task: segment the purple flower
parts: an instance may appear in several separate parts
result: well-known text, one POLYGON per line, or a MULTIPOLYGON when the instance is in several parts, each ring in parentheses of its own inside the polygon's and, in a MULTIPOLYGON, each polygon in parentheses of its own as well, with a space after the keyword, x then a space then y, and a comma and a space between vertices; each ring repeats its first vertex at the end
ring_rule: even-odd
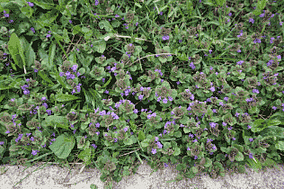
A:
POLYGON ((258 95, 259 91, 258 89, 253 89, 252 91, 253 93, 257 93, 258 95))
POLYGON ((169 40, 169 36, 163 36, 162 39, 165 40, 169 40))
POLYGON ((74 71, 72 72, 76 72, 76 70, 78 67, 78 65, 74 64, 76 65, 73 65, 71 69, 74 71))
POLYGON ((165 97, 163 100, 164 105, 165 104, 167 103, 167 99, 165 97))
POLYGON ((265 15, 265 13, 263 13, 258 16, 260 17, 264 17, 265 15))
POLYGON ((138 99, 139 97, 139 100, 142 100, 144 95, 139 95, 138 99))
POLYGON ((36 150, 32 150, 32 155, 34 155, 34 156, 38 154, 36 153, 40 151, 36 150))
POLYGON ((27 2, 30 7, 33 7, 35 5, 33 3, 29 2, 27 2))

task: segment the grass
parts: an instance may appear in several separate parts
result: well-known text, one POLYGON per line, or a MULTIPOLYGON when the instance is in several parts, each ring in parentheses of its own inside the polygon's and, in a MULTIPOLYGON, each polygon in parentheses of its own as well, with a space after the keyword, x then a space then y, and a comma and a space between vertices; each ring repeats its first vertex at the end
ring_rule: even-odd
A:
MULTIPOLYGON (((3 119, 6 113, 17 114, 16 124, 21 123, 24 132, 16 130, 13 134, 10 126, 2 119, 0 123, 0 153, 3 163, 32 165, 37 161, 55 162, 70 167, 68 163, 78 161, 92 167, 96 167, 103 172, 102 181, 110 179, 121 180, 120 174, 124 167, 123 176, 128 176, 131 171, 135 172, 134 160, 141 162, 147 159, 152 168, 158 169, 167 163, 162 161, 171 158, 175 164, 187 165, 178 169, 185 170, 187 166, 192 167, 194 162, 190 166, 184 162, 189 154, 185 136, 181 137, 166 150, 181 148, 180 156, 175 157, 163 155, 157 146, 150 148, 142 147, 145 143, 150 147, 147 134, 153 138, 159 136, 165 147, 175 134, 162 137, 158 134, 164 130, 154 128, 152 123, 144 124, 147 114, 140 110, 147 109, 157 113, 162 120, 172 118, 170 111, 164 112, 169 106, 147 101, 140 97, 142 92, 136 91, 138 95, 120 97, 119 81, 127 71, 132 74, 124 82, 132 81, 131 87, 156 87, 161 80, 167 81, 172 89, 175 89, 178 95, 189 87, 197 100, 204 101, 209 98, 218 97, 217 103, 226 103, 225 96, 233 106, 237 99, 229 94, 232 90, 239 95, 239 107, 233 107, 230 111, 241 128, 234 128, 231 134, 224 130, 219 131, 228 137, 227 142, 249 148, 250 153, 246 153, 245 159, 235 155, 238 164, 222 161, 223 166, 242 168, 246 162, 256 169, 268 162, 284 162, 281 152, 284 148, 284 143, 279 135, 269 142, 270 148, 260 146, 259 141, 267 145, 269 139, 263 135, 273 136, 272 132, 278 133, 283 131, 283 96, 284 92, 283 65, 283 14, 283 3, 279 1, 257 1, 251 0, 239 1, 208 0, 196 1, 123 1, 119 2, 71 1, 49 1, 45 4, 35 1, 19 3, 20 9, 15 1, 4 1, 0 8, 1 15, 0 52, 1 83, 0 94, 0 113, 3 119), (98 107, 102 107, 103 99, 112 99, 113 104, 123 99, 131 100, 139 112, 134 122, 129 121, 127 137, 134 136, 137 140, 133 145, 130 140, 114 144, 101 134, 110 131, 100 127, 100 140, 86 131, 86 127, 77 123, 71 112, 89 113, 98 107), (61 149, 55 142, 59 138, 67 133, 73 137, 68 145, 76 141, 71 151, 61 149), (31 133, 35 140, 32 144, 36 149, 27 147, 19 151, 19 146, 25 146, 29 138, 18 139, 23 143, 14 142, 18 135, 31 133), (50 111, 54 113, 59 109, 57 114, 66 117, 71 123, 63 124, 52 118, 47 122, 50 111), (71 71, 76 63, 79 75, 68 81, 59 72, 71 71), (46 132, 38 133, 33 125, 25 126, 33 118, 38 120, 41 125, 45 125, 46 132), (111 157, 117 159, 115 176, 110 177, 111 172, 106 167, 111 168, 111 157), (236 113, 244 113, 249 111, 251 118, 250 122, 245 122, 244 118, 235 118, 236 113), (256 96, 263 99, 258 101, 261 105, 241 97, 251 94, 256 101, 256 96), (112 69, 118 61, 124 62, 125 68, 118 71, 112 69), (39 106, 34 115, 30 108, 24 107, 24 103, 39 106), (205 72, 209 79, 195 77, 201 72, 205 72), (105 156, 110 162, 98 161, 105 156), (247 132, 247 124, 255 126, 247 132), (42 145, 50 146, 54 143, 53 148, 42 148, 42 145), (27 83, 36 87, 31 91, 27 83), (11 105, 14 97, 17 107, 11 105), (228 93, 222 86, 231 88, 228 93), (196 90, 195 85, 205 90, 196 90), (240 92, 239 87, 246 90, 240 92), (72 64, 66 66, 66 61, 72 64), (253 83, 254 77, 258 81, 253 83), (145 73, 145 77, 139 77, 145 73)), ((226 114, 224 109, 214 105, 207 107, 207 114, 215 118, 209 121, 220 120, 214 113, 226 114)), ((225 141, 212 135, 217 151, 225 157, 229 154, 233 154, 232 149, 225 153, 220 150, 218 140, 225 141)), ((171 110, 180 103, 180 99, 176 99, 171 110)), ((128 117, 124 114, 118 121, 126 121, 128 117)), ((181 173, 175 181, 185 177, 181 173)), ((220 121, 219 129, 224 127, 220 121)), ((107 125, 105 120, 101 125, 107 125)), ((143 92, 145 98, 148 94, 143 92)), ((202 109, 196 108, 196 112, 202 109)))

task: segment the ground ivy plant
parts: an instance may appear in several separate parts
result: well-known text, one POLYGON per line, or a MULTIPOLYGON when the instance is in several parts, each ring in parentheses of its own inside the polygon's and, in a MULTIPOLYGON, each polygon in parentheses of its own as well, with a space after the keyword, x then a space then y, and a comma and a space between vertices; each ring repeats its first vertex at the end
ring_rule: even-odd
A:
POLYGON ((144 158, 154 170, 165 167, 170 163, 177 164, 176 168, 179 172, 176 180, 193 177, 202 172, 208 172, 213 179, 224 175, 224 168, 229 167, 244 173, 246 164, 257 170, 283 161, 282 152, 284 148, 284 106, 283 47, 283 10, 279 10, 283 2, 262 0, 228 1, 223 0, 159 1, 82 1, 13 1, 3 0, 0 5, 1 18, 0 41, 0 162, 5 163, 30 165, 36 161, 49 159, 64 164, 78 159, 87 166, 96 166, 101 172, 101 181, 112 179, 116 182, 135 171, 144 158))

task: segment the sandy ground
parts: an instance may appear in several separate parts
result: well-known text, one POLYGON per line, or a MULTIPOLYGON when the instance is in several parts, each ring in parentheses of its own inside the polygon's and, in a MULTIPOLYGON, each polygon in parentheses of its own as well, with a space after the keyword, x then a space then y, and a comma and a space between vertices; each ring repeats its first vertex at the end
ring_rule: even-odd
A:
MULTIPOLYGON (((181 189, 199 188, 218 189, 241 189, 272 188, 277 189, 284 188, 284 175, 283 164, 279 164, 280 171, 275 168, 269 168, 265 171, 261 170, 257 173, 252 169, 247 167, 246 170, 248 174, 235 173, 231 175, 232 170, 226 170, 226 176, 215 179, 211 179, 206 173, 204 173, 192 179, 184 180, 177 182, 173 182, 167 183, 167 181, 174 180, 178 174, 175 165, 170 165, 162 170, 159 170, 151 175, 152 169, 144 160, 142 165, 139 166, 136 174, 125 177, 118 183, 113 182, 112 188, 115 189, 181 189)), ((45 163, 39 162, 37 165, 27 168, 25 166, 0 165, 0 168, 4 168, 8 170, 0 176, 0 188, 11 189, 44 189, 48 188, 57 189, 65 189, 69 188, 74 189, 89 189, 91 184, 95 184, 100 189, 105 189, 106 183, 103 183, 100 179, 101 174, 97 168, 87 168, 80 164, 74 164, 74 167, 70 173, 67 167, 61 167, 58 165, 49 165, 43 168, 39 167, 45 163)))

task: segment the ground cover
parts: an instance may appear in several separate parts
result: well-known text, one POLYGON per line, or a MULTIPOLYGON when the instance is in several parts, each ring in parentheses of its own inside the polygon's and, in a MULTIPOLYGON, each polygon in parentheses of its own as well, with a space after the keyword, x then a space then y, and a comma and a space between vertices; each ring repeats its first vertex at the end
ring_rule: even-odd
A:
POLYGON ((180 1, 107 1, 47 1, 1 1, 0 64, 0 162, 6 163, 30 165, 37 161, 52 161, 66 164, 77 161, 99 168, 103 174, 100 180, 105 181, 112 179, 118 182, 137 168, 136 160, 146 159, 153 169, 161 168, 169 163, 179 163, 177 167, 180 173, 176 180, 193 177, 200 172, 208 172, 212 178, 223 175, 224 167, 233 167, 242 172, 246 163, 256 169, 283 161, 284 141, 283 143, 284 109, 283 48, 283 2, 261 0, 257 1, 249 0, 242 1, 204 0, 180 1))

